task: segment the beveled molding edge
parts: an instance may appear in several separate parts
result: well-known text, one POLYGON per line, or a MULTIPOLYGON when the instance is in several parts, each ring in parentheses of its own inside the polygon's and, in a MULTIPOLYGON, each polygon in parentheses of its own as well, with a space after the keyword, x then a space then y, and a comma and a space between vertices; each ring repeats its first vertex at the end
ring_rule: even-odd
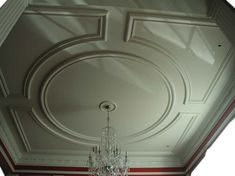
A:
POLYGON ((29 99, 31 98, 30 93, 31 89, 30 88, 33 81, 34 76, 36 75, 40 68, 47 60, 47 59, 66 48, 76 45, 82 44, 87 42, 102 41, 106 41, 107 37, 107 32, 106 34, 107 28, 107 21, 108 13, 102 13, 102 15, 98 15, 98 26, 97 33, 93 34, 89 34, 77 37, 67 39, 56 44, 40 55, 39 57, 33 64, 29 69, 25 78, 23 88, 23 95, 29 99))
POLYGON ((127 12, 126 22, 126 26, 124 36, 124 41, 128 42, 130 40, 133 38, 133 24, 137 21, 142 21, 161 22, 178 24, 184 24, 200 26, 217 27, 218 29, 218 26, 213 20, 211 17, 196 17, 181 15, 170 15, 158 13, 137 12, 127 12))
POLYGON ((8 87, 3 73, 1 67, 0 70, 0 89, 1 93, 5 99, 6 98, 10 95, 9 87, 8 89, 8 87))
POLYGON ((183 142, 186 136, 189 132, 193 126, 196 120, 200 114, 198 113, 184 112, 179 113, 180 117, 183 118, 184 118, 184 115, 191 115, 190 119, 185 129, 178 140, 174 147, 172 151, 175 153, 175 149, 176 151, 178 147, 183 142))
POLYGON ((19 116, 18 111, 12 108, 9 108, 9 110, 15 124, 16 128, 18 132, 22 142, 27 152, 30 152, 31 151, 31 147, 26 135, 25 131, 24 130, 19 116))
POLYGON ((45 5, 47 4, 41 5, 29 4, 27 8, 25 9, 24 13, 27 14, 46 14, 51 15, 49 14, 58 15, 64 15, 87 16, 92 17, 105 16, 108 14, 108 10, 100 8, 96 8, 80 6, 68 6, 50 5, 45 5))
POLYGON ((1 12, 0 19, 0 46, 2 45, 4 41, 7 37, 10 32, 21 15, 23 11, 24 11, 28 4, 28 0, 7 0, 2 8, 1 7, 0 14, 1 12))
MULTIPOLYGON (((103 58, 105 57, 114 56, 120 59, 127 59, 135 61, 137 60, 141 60, 142 64, 148 64, 156 70, 160 75, 162 79, 167 90, 168 96, 168 101, 165 112, 162 114, 161 118, 147 128, 141 131, 131 135, 125 137, 132 141, 132 143, 142 140, 149 139, 145 135, 156 128, 160 124, 162 123, 170 112, 173 106, 174 100, 174 90, 170 82, 165 74, 156 64, 151 62, 151 61, 141 57, 128 53, 117 51, 112 51, 106 50, 108 51, 95 51, 76 55, 72 57, 67 59, 55 67, 49 75, 47 75, 40 87, 41 87, 40 93, 41 106, 47 118, 60 132, 55 132, 55 134, 61 133, 69 135, 66 139, 71 137, 76 139, 76 138, 87 141, 91 141, 91 143, 97 142, 99 138, 95 138, 90 136, 85 136, 70 130, 59 122, 56 119, 52 114, 49 109, 47 99, 47 90, 54 78, 62 71, 71 65, 89 59, 103 58), (139 136, 144 136, 142 138, 139 136)), ((164 128, 165 131, 168 128, 164 128)), ((40 122, 39 119, 36 121, 40 122)), ((37 118, 41 117, 35 116, 37 118)), ((163 130, 161 128, 161 133, 163 130)), ((46 124, 42 124, 43 126, 46 124)))

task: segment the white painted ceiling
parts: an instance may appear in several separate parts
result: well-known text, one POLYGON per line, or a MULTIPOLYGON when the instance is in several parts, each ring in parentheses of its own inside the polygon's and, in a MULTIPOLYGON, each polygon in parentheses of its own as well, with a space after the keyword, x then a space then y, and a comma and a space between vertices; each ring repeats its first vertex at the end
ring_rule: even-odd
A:
POLYGON ((16 163, 21 164, 48 165, 85 166, 91 146, 98 144, 101 128, 105 126, 106 113, 100 111, 98 107, 100 102, 107 100, 116 102, 117 110, 110 114, 111 118, 111 125, 116 129, 120 145, 123 151, 128 151, 131 167, 183 166, 193 154, 205 136, 219 118, 226 97, 234 81, 233 77, 235 60, 232 56, 234 50, 230 43, 219 28, 208 15, 211 6, 206 0, 194 1, 162 1, 144 0, 126 1, 49 1, 33 0, 31 5, 22 15, 0 50, 1 104, 1 137, 8 147, 16 163))

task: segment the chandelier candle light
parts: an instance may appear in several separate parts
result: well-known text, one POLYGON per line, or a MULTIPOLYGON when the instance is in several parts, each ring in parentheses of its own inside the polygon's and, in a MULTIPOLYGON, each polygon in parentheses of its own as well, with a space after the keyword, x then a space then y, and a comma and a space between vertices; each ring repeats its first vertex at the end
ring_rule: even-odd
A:
POLYGON ((101 111, 106 111, 107 113, 107 122, 106 126, 102 130, 101 140, 100 145, 96 146, 92 148, 92 152, 89 155, 88 163, 89 167, 88 171, 90 176, 126 176, 128 172, 127 159, 127 152, 126 152, 124 157, 122 156, 120 148, 118 148, 118 146, 116 138, 116 133, 114 129, 110 126, 110 121, 109 112, 114 111, 117 107, 115 103, 107 101, 105 101, 100 103, 99 107, 101 111))

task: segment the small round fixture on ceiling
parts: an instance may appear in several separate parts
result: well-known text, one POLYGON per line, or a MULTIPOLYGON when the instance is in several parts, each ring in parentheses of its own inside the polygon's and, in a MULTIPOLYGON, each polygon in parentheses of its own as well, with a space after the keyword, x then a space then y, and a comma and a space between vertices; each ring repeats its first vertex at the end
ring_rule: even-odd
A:
POLYGON ((115 102, 108 101, 104 101, 100 103, 99 106, 100 110, 103 111, 110 112, 116 110, 117 106, 115 102))

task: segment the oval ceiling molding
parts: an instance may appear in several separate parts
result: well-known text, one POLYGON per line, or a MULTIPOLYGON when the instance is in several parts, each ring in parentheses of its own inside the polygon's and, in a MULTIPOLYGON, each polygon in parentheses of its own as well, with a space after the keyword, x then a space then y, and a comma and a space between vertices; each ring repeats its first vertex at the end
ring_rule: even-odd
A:
POLYGON ((102 101, 106 99, 110 99, 117 102, 118 106, 118 111, 113 113, 113 120, 116 126, 126 126, 126 131, 122 129, 123 134, 129 134, 122 136, 133 141, 137 141, 144 140, 152 130, 156 130, 156 127, 163 122, 171 110, 174 102, 174 95, 172 86, 165 73, 154 63, 144 58, 130 54, 110 51, 104 52, 97 52, 80 55, 73 57, 58 65, 45 79, 41 88, 41 105, 44 113, 51 123, 55 126, 57 130, 56 134, 59 133, 67 134, 67 138, 76 138, 80 141, 81 140, 93 142, 98 140, 97 136, 93 135, 98 133, 94 129, 99 129, 104 127, 106 115, 98 110, 97 105, 102 101), (132 114, 133 109, 127 115, 130 120, 126 123, 123 112, 128 112, 129 108, 136 108, 136 112, 132 114), (68 112, 61 112, 62 107, 69 105, 68 112), (149 113, 149 117, 140 116, 144 110, 146 115, 146 108, 149 113), (149 124, 143 124, 142 118, 148 118, 149 124), (135 123, 136 124, 130 132, 130 124, 135 123), (144 107, 144 105, 149 104, 153 103, 152 107, 144 107), (113 95, 112 90, 115 92, 119 91, 118 95, 113 95), (90 130, 82 128, 90 125, 90 130), (143 101, 136 102, 141 97, 143 101), (79 121, 79 124, 72 123, 75 121, 79 121), (156 95, 160 92, 163 92, 162 95, 156 95), (85 111, 89 108, 90 114, 85 111), (156 97, 162 97, 157 100, 156 97), (92 94, 94 90, 96 93, 92 94), (142 82, 147 79, 148 81, 142 82), (98 118, 98 116, 103 118, 98 118))

